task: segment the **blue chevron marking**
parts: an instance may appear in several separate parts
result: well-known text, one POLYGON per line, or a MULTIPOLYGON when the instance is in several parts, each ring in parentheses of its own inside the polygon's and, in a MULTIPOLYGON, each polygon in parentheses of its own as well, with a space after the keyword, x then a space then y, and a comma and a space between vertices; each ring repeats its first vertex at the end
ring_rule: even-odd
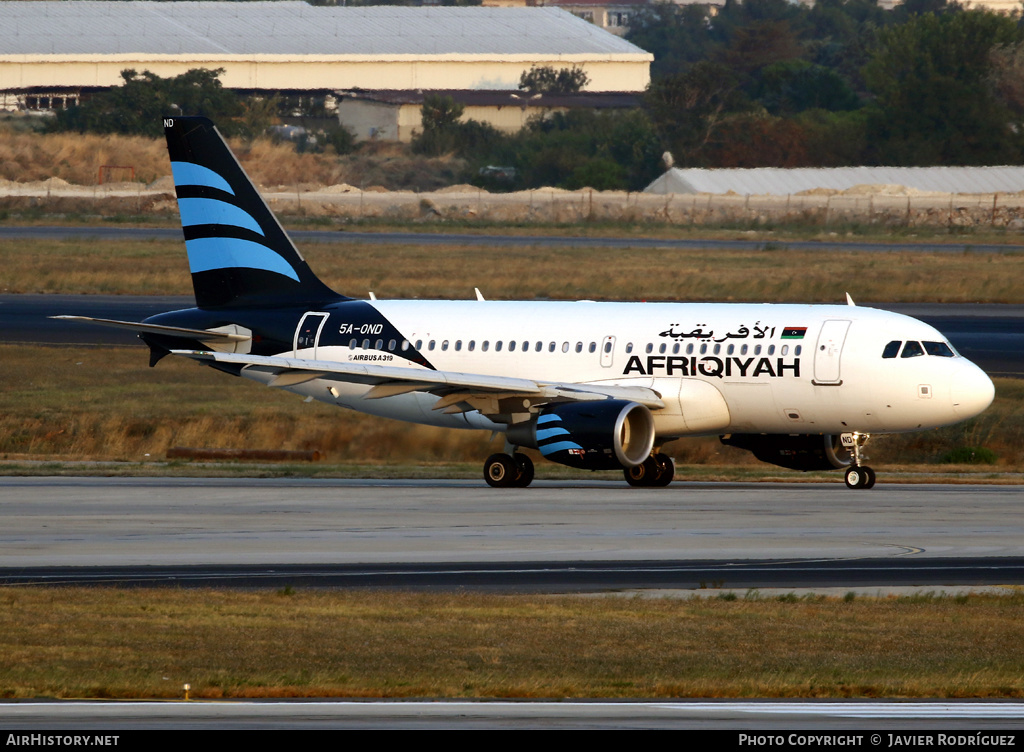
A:
POLYGON ((544 423, 555 421, 561 421, 562 419, 559 415, 555 414, 547 414, 539 417, 537 421, 538 425, 544 423))
POLYGON ((536 440, 541 441, 560 435, 569 435, 570 432, 566 429, 559 426, 549 428, 536 430, 536 440))
POLYGON ((551 445, 543 446, 539 448, 542 455, 547 456, 554 453, 571 449, 583 449, 580 445, 570 441, 563 441, 551 445))
POLYGON ((250 241, 232 238, 215 237, 186 240, 186 246, 191 273, 234 267, 260 269, 280 274, 299 282, 298 274, 282 257, 268 247, 250 241))
POLYGON ((182 226, 190 226, 212 224, 238 227, 250 230, 264 236, 264 233, 254 218, 242 209, 231 204, 214 199, 202 198, 184 198, 178 200, 182 226))
POLYGON ((201 165, 187 162, 171 162, 173 178, 176 186, 202 186, 214 188, 235 195, 231 187, 223 177, 214 171, 201 165))

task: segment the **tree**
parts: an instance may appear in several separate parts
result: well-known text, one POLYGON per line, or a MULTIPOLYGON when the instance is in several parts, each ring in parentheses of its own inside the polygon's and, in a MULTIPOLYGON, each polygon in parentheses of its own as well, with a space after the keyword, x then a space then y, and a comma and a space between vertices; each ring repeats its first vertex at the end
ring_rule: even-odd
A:
POLYGON ((673 154, 680 166, 703 166, 707 164, 708 155, 707 150, 714 134, 727 114, 743 109, 738 80, 732 71, 724 65, 701 61, 685 72, 653 81, 644 97, 645 107, 662 142, 673 154))
POLYGON ((219 79, 224 69, 211 70, 201 68, 190 70, 176 77, 166 79, 147 71, 139 73, 131 68, 121 71, 122 85, 103 92, 83 101, 79 106, 58 112, 56 126, 58 130, 135 135, 162 136, 162 121, 164 117, 175 115, 205 116, 215 121, 225 134, 233 136, 237 128, 234 119, 242 115, 242 101, 233 91, 223 88, 219 79))
POLYGON ((464 105, 458 103, 450 96, 431 94, 425 96, 421 111, 423 131, 414 138, 411 145, 413 152, 435 156, 455 151, 458 145, 457 126, 464 112, 464 105))
POLYGON ((552 66, 532 66, 530 70, 521 74, 519 85, 519 89, 531 93, 554 94, 563 94, 576 93, 582 90, 590 81, 589 77, 581 68, 574 66, 570 69, 563 68, 557 71, 552 66))
POLYGON ((1002 45, 1020 44, 1022 35, 1015 18, 978 10, 916 15, 903 24, 882 31, 878 48, 863 72, 865 80, 876 98, 869 112, 868 138, 875 148, 874 159, 881 163, 904 165, 966 164, 973 165, 1015 162, 1021 158, 1021 135, 1013 126, 1010 112, 994 91, 992 53, 1002 45))

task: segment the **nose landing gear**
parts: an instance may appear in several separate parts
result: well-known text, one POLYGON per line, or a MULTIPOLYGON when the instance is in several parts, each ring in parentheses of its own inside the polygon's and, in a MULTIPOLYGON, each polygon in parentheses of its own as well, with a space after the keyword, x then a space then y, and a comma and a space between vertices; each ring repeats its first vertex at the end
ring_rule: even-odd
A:
POLYGON ((875 485, 876 473, 872 468, 861 464, 861 447, 865 446, 871 435, 854 432, 851 450, 853 457, 853 464, 845 471, 845 485, 851 489, 870 489, 875 485))

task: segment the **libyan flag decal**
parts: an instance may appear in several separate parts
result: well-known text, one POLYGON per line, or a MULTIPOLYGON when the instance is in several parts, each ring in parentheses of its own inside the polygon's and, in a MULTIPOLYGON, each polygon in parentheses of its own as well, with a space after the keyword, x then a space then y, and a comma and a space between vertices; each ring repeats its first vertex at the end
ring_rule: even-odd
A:
POLYGON ((781 337, 783 339, 803 339, 806 333, 807 327, 785 327, 782 332, 781 337))

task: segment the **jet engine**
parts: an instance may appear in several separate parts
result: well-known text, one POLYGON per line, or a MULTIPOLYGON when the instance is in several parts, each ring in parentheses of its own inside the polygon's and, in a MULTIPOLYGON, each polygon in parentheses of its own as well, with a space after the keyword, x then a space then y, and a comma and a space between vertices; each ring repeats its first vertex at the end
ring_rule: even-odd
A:
POLYGON ((761 461, 791 469, 804 471, 837 469, 849 466, 852 460, 850 453, 842 446, 839 435, 787 435, 765 434, 734 434, 720 436, 721 443, 750 451, 761 461))
POLYGON ((548 406, 528 422, 510 426, 507 432, 508 441, 516 445, 538 449, 547 459, 576 468, 593 470, 620 469, 637 466, 650 456, 654 440, 654 420, 648 408, 637 403, 619 400, 598 400, 557 404, 548 406))

